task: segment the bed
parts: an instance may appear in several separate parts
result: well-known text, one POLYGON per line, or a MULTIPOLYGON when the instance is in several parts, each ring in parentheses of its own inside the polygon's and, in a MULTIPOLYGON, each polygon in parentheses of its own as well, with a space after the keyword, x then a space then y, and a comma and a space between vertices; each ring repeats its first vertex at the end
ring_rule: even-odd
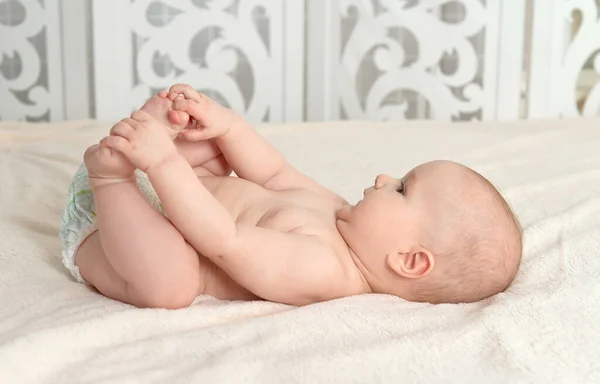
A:
POLYGON ((176 311, 139 309, 106 298, 75 282, 61 264, 58 225, 70 179, 80 162, 83 150, 108 132, 110 122, 84 121, 50 124, 0 123, 0 383, 151 383, 158 382, 289 383, 407 382, 414 383, 600 383, 600 118, 543 121, 443 123, 431 122, 345 122, 259 125, 256 129, 284 153, 291 163, 354 202, 379 172, 401 175, 418 163, 433 159, 451 159, 468 165, 488 177, 504 194, 520 218, 525 231, 523 263, 515 282, 506 292, 479 303, 451 305, 412 303, 385 295, 356 296, 301 308, 266 302, 227 302, 200 296, 191 307, 176 311))

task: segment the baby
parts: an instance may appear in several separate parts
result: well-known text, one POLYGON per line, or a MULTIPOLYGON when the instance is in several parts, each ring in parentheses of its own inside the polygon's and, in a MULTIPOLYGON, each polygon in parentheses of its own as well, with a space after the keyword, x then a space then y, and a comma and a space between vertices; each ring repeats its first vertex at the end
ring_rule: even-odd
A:
POLYGON ((391 294, 410 301, 437 303, 474 302, 505 291, 517 273, 522 250, 520 226, 505 200, 486 179, 469 168, 450 161, 434 161, 417 166, 400 179, 380 174, 355 206, 293 168, 282 155, 237 114, 181 83, 151 99, 139 110, 116 124, 105 138, 85 152, 84 161, 71 186, 69 203, 63 215, 61 234, 64 244, 63 261, 78 281, 88 283, 108 297, 140 307, 181 308, 190 305, 200 293, 227 300, 266 300, 299 306, 354 295, 370 293, 391 294), (228 176, 233 169, 237 177, 228 176))

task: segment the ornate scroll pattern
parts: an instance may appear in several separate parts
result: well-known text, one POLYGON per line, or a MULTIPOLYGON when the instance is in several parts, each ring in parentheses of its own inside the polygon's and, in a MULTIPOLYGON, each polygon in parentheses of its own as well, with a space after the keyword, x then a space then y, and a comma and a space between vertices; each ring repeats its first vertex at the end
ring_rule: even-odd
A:
POLYGON ((137 0, 132 2, 130 9, 130 21, 133 34, 139 43, 134 48, 134 78, 132 107, 138 106, 157 90, 178 82, 189 83, 237 111, 254 120, 267 120, 273 117, 275 104, 280 100, 282 58, 277 47, 273 43, 273 35, 280 33, 276 19, 281 17, 281 0, 184 0, 173 2, 150 0, 137 0))
POLYGON ((486 9, 481 0, 341 0, 343 20, 355 20, 342 47, 338 84, 342 111, 350 118, 366 118, 383 120, 419 117, 446 120, 472 118, 481 114, 483 99, 481 64, 472 41, 484 32, 486 20, 486 9), (449 22, 444 20, 444 9, 451 3, 462 8, 464 16, 461 20, 449 22), (417 116, 415 101, 421 99, 426 105, 425 116, 417 116), (365 66, 377 75, 370 84, 364 84, 365 66), (398 31, 405 37, 404 42, 397 39, 398 31), (412 95, 413 103, 407 101, 412 95), (453 65, 444 65, 453 60, 453 65))
POLYGON ((569 116, 580 115, 591 116, 600 114, 600 81, 596 82, 582 100, 577 100, 576 93, 579 78, 584 70, 588 72, 594 71, 600 80, 600 5, 594 0, 565 0, 562 4, 561 14, 571 20, 572 15, 577 12, 581 17, 581 22, 572 40, 568 46, 564 55, 561 67, 562 77, 561 75, 562 84, 555 96, 561 100, 559 104, 562 108, 562 114, 569 116), (583 69, 587 62, 591 62, 591 68, 583 69))
POLYGON ((40 2, 32 1, 0 0, 0 101, 0 120, 41 120, 47 118, 50 112, 49 93, 48 85, 41 84, 40 79, 47 79, 47 56, 43 56, 44 49, 37 50, 34 43, 45 44, 43 37, 47 21, 45 10, 40 2))

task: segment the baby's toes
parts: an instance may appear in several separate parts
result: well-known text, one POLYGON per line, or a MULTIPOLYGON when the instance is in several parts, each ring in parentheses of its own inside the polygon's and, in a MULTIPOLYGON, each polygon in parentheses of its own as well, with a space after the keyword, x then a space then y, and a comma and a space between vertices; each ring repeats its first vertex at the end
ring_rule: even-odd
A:
POLYGON ((190 116, 186 112, 171 110, 169 113, 169 119, 171 123, 171 129, 175 130, 175 131, 179 132, 187 127, 190 123, 190 116))

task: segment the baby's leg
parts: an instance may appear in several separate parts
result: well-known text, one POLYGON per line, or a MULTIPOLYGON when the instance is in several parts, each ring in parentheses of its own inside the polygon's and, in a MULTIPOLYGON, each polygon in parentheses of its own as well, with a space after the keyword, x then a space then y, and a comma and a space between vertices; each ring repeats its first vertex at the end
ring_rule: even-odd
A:
POLYGON ((94 195, 99 230, 90 236, 78 249, 76 262, 82 276, 102 293, 109 297, 141 307, 179 308, 189 305, 198 294, 201 288, 201 272, 197 253, 184 239, 177 229, 159 212, 148 203, 140 191, 133 176, 134 166, 120 153, 96 145, 89 148, 83 157, 90 176, 90 182, 94 195))
MULTIPOLYGON (((175 141, 176 146, 181 155, 185 158, 199 176, 228 176, 232 171, 214 140, 193 142, 178 138, 175 141)), ((175 131, 181 131, 189 124, 189 115, 183 112, 173 111, 172 108, 173 101, 170 100, 166 91, 161 91, 158 96, 151 97, 140 109, 145 111, 175 131)))

